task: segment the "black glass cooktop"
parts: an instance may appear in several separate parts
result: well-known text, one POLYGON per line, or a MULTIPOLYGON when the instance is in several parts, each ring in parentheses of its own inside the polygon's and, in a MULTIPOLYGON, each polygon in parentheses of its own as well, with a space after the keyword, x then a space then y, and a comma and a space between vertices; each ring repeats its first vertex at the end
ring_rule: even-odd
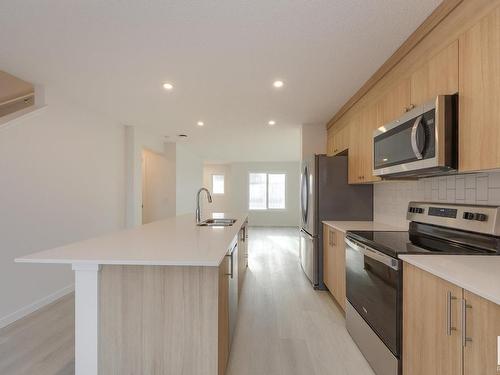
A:
POLYGON ((383 231, 379 232, 373 231, 350 231, 347 236, 384 253, 391 256, 396 257, 401 254, 428 254, 471 255, 500 255, 500 238, 498 237, 461 231, 423 224, 411 223, 409 232, 403 232, 383 231))

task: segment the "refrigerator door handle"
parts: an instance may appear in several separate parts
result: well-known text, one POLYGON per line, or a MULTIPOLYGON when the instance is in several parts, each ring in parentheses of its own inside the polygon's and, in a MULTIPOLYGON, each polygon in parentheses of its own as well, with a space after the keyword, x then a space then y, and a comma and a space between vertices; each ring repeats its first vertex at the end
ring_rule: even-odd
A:
POLYGON ((301 236, 308 238, 309 240, 313 240, 314 239, 313 236, 312 236, 303 229, 301 229, 300 234, 301 232, 301 236))
POLYGON ((308 175, 308 169, 305 165, 302 177, 302 184, 301 189, 302 189, 301 193, 302 199, 302 212, 303 220, 304 224, 307 224, 308 215, 309 207, 309 196, 308 175))

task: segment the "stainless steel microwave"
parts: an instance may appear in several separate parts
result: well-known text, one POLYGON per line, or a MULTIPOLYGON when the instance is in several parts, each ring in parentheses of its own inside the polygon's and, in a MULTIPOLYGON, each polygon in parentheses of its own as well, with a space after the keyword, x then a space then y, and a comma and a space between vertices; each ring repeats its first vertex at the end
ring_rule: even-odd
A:
POLYGON ((375 130, 373 138, 373 174, 386 179, 390 179, 414 177, 423 177, 456 171, 458 160, 458 94, 453 95, 441 95, 430 101, 407 112, 400 118, 375 130))

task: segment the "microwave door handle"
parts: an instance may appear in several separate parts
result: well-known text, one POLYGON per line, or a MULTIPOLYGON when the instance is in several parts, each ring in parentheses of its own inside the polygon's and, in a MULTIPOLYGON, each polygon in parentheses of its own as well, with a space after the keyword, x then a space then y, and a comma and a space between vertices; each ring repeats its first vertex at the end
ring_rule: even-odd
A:
POLYGON ((422 118, 422 114, 415 120, 411 133, 411 145, 414 153, 417 159, 419 160, 423 159, 422 150, 419 148, 418 143, 417 134, 418 130, 421 125, 422 118))

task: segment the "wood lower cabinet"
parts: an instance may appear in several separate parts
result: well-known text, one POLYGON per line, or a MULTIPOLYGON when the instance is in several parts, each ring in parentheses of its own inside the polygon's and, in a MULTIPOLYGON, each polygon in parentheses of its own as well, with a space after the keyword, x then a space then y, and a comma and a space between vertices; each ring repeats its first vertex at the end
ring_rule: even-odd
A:
POLYGON ((404 263, 403 279, 403 375, 494 375, 500 373, 498 353, 500 332, 500 306, 414 266, 404 263))
POLYGON ((229 258, 225 256, 219 267, 218 306, 218 375, 225 375, 229 355, 230 342, 229 335, 229 281, 228 277, 229 271, 229 258))
POLYGON ((465 331, 465 335, 468 340, 465 342, 464 351, 464 360, 463 362, 465 375, 491 375, 500 373, 499 355, 500 335, 500 306, 468 291, 464 289, 465 313, 466 318, 465 331))
POLYGON ((460 325, 460 301, 462 297, 462 289, 414 266, 404 263, 403 279, 403 375, 455 375, 462 374, 462 349, 460 325), (448 330, 450 324, 452 329, 448 330))
POLYGON ((346 282, 345 259, 344 233, 334 229, 324 224, 323 227, 323 267, 324 283, 344 311, 346 307, 346 282))
POLYGON ((500 28, 500 7, 495 10, 459 37, 459 106, 460 110, 459 143, 459 171, 470 171, 499 168, 500 164, 500 28))

